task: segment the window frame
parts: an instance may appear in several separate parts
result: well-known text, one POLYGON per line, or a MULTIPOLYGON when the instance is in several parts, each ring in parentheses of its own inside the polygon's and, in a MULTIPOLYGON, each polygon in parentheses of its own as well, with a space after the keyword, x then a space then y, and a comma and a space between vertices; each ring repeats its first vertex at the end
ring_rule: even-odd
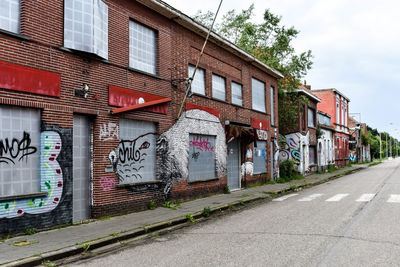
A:
MULTIPOLYGON (((15 1, 12 1, 18 3, 16 24, 16 30, 15 30, 9 25, 9 27, 8 28, 4 28, 0 27, 0 31, 8 33, 15 35, 20 35, 21 29, 21 1, 19 0, 15 1)), ((11 16, 7 17, 9 23, 10 25, 11 23, 11 18, 16 14, 11 14, 11 16)), ((11 6, 8 10, 10 16, 11 10, 11 6)), ((10 5, 13 3, 9 2, 13 0, 10 0, 8 1, 10 5)), ((0 23, 2 20, 3 19, 0 19, 0 23)), ((6 20, 4 17, 4 21, 6 20)))
MULTIPOLYGON (((130 19, 129 22, 129 64, 129 68, 140 71, 140 72, 147 73, 153 76, 158 76, 159 53, 159 34, 158 30, 140 22, 136 20, 130 19), (150 71, 135 64, 136 60, 132 54, 137 47, 131 46, 134 40, 132 33, 133 29, 131 28, 134 24, 149 32, 153 33, 151 37, 152 38, 154 37, 152 50, 154 60, 151 65, 143 62, 144 61, 138 62, 142 65, 146 64, 154 68, 150 71)), ((140 51, 145 53, 151 50, 144 50, 140 51)), ((149 37, 146 34, 145 38, 149 37)), ((142 61, 144 59, 141 57, 142 61)))
POLYGON ((271 93, 270 91, 271 103, 271 124, 274 125, 275 125, 275 90, 274 86, 270 86, 270 89, 271 93))
MULTIPOLYGON (((259 112, 266 113, 266 103, 265 99, 266 93, 265 95, 266 87, 266 83, 254 77, 252 77, 252 84, 251 82, 252 88, 252 109, 259 112), (263 96, 262 98, 258 97, 256 97, 255 93, 255 89, 256 87, 254 86, 256 83, 263 84, 263 88, 262 93, 263 91, 263 96), (258 99, 262 99, 263 103, 263 108, 261 108, 255 107, 255 100, 258 99)), ((258 106, 258 103, 257 104, 258 106)))
POLYGON ((188 183, 196 182, 212 180, 218 179, 217 174, 216 153, 215 149, 217 140, 217 135, 211 135, 196 133, 189 133, 189 140, 188 167, 188 183), (211 166, 206 167, 210 168, 204 175, 204 164, 200 171, 196 170, 195 171, 190 167, 194 165, 193 160, 196 161, 198 160, 191 154, 199 152, 198 157, 203 156, 206 152, 212 155, 212 157, 205 157, 209 159, 207 163, 213 162, 211 166), (208 150, 195 149, 196 145, 191 145, 193 140, 197 140, 193 137, 197 138, 201 137, 206 138, 208 143, 210 136, 213 140, 210 145, 214 144, 212 153, 208 150), (205 153, 202 155, 201 152, 205 153), (193 150, 190 148, 193 147, 193 150))
POLYGON ((212 73, 212 87, 211 85, 212 93, 212 98, 217 100, 226 102, 226 78, 222 76, 215 73, 212 73), (223 91, 224 95, 223 99, 219 97, 216 93, 219 92, 223 92, 220 90, 215 90, 216 87, 213 86, 217 84, 222 84, 222 83, 217 82, 214 82, 214 78, 223 80, 223 89, 224 89, 223 91))
POLYGON ((315 113, 316 113, 314 109, 309 107, 308 106, 307 121, 307 127, 311 127, 314 128, 316 127, 315 118, 315 113), (312 125, 310 125, 310 110, 312 113, 312 125))
MULTIPOLYGON (((191 92, 194 94, 198 94, 204 96, 206 96, 206 70, 202 68, 198 67, 196 71, 196 73, 193 80, 192 79, 191 88, 191 92), (195 84, 199 84, 197 83, 202 82, 202 84, 204 87, 202 89, 204 93, 202 93, 198 91, 194 91, 193 88, 194 88, 193 85, 195 84), (202 73, 202 76, 201 76, 197 74, 202 73)), ((192 76, 190 69, 193 68, 193 72, 196 65, 188 64, 188 78, 191 78, 192 76)))
POLYGON ((232 104, 240 106, 243 106, 243 85, 234 81, 231 81, 231 100, 232 104), (234 99, 239 100, 236 98, 234 98, 233 90, 234 86, 234 84, 240 87, 240 105, 239 103, 235 103, 234 100, 234 99))

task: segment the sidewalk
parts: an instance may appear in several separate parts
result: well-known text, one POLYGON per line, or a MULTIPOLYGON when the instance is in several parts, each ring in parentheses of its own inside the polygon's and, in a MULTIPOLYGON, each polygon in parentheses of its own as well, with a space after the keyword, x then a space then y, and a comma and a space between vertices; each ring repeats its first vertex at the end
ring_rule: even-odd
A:
POLYGON ((102 247, 117 242, 145 234, 149 232, 165 228, 182 223, 187 221, 186 215, 191 213, 195 219, 201 217, 201 213, 205 207, 210 207, 212 211, 222 209, 252 201, 267 198, 271 195, 288 191, 300 186, 319 184, 365 168, 369 165, 367 164, 340 169, 332 173, 318 174, 312 174, 301 180, 294 180, 285 184, 268 184, 261 186, 235 191, 230 194, 221 194, 182 203, 180 207, 175 210, 169 208, 159 207, 154 210, 149 210, 111 218, 106 220, 97 220, 87 224, 83 224, 52 230, 40 232, 32 235, 24 235, 8 239, 0 242, 0 265, 8 263, 7 266, 28 265, 34 265, 46 260, 53 260, 77 254, 85 250, 85 243, 90 243, 90 249, 102 247), (23 241, 30 242, 24 246, 14 246, 23 241))

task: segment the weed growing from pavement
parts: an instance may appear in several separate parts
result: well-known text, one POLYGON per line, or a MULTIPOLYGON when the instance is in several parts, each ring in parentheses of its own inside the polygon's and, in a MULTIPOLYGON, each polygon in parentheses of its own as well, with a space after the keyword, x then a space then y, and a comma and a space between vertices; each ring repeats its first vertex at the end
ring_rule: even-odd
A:
POLYGON ((13 243, 13 246, 19 247, 28 246, 30 245, 39 243, 39 241, 30 241, 25 240, 21 241, 18 241, 13 243))
POLYGON ((224 188, 224 194, 230 194, 231 193, 228 185, 225 185, 224 188))
POLYGON ((178 208, 181 208, 181 205, 179 201, 173 202, 169 201, 165 201, 163 205, 164 207, 169 208, 175 210, 178 208))
POLYGON ((110 234, 110 236, 117 237, 118 235, 118 234, 114 232, 110 234))
POLYGON ((211 208, 209 207, 204 207, 203 211, 202 212, 202 216, 205 217, 209 217, 211 213, 211 208))
POLYGON ((188 213, 190 214, 186 214, 186 217, 190 222, 195 223, 195 220, 192 214, 188 213))
POLYGON ((156 204, 153 200, 150 200, 149 203, 148 207, 151 211, 152 210, 156 209, 157 205, 156 204))
POLYGON ((58 266, 54 263, 48 260, 44 261, 43 260, 42 265, 43 265, 47 267, 54 267, 58 266))
POLYGON ((243 194, 242 197, 247 197, 251 196, 251 194, 243 194))
POLYGON ((228 206, 230 210, 234 210, 235 208, 233 204, 229 203, 228 206))
POLYGON ((244 207, 245 204, 243 200, 239 200, 240 205, 243 205, 244 207))
POLYGON ((375 166, 382 163, 382 161, 380 160, 369 164, 368 167, 375 166))
POLYGON ((37 233, 37 229, 35 228, 30 228, 28 229, 27 229, 24 231, 25 235, 32 235, 36 233, 37 233))

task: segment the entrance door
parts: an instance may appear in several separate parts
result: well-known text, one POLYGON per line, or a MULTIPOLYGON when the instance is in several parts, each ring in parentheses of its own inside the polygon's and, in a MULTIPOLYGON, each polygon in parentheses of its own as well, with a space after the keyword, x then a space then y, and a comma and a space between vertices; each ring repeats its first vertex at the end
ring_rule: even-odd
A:
POLYGON ((240 170, 239 161, 240 163, 239 154, 239 143, 237 139, 235 139, 229 143, 228 144, 228 152, 227 165, 228 185, 230 190, 240 189, 240 173, 239 168, 240 170))
POLYGON ((73 222, 77 222, 89 219, 90 217, 90 174, 91 176, 90 168, 91 162, 90 155, 90 142, 91 132, 90 121, 87 117, 75 115, 74 117, 73 134, 73 222))

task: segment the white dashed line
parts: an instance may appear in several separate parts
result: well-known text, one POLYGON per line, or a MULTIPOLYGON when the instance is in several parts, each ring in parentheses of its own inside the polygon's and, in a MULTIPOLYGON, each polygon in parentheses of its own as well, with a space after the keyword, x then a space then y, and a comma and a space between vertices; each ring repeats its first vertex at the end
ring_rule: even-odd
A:
POLYGON ((271 200, 274 201, 283 201, 287 199, 298 195, 299 194, 289 194, 284 196, 271 200))
POLYGON ((324 194, 313 194, 307 197, 304 197, 304 198, 297 200, 301 202, 311 201, 317 198, 322 196, 324 194))
POLYGON ((400 195, 398 194, 391 194, 388 200, 386 201, 389 203, 400 203, 400 195))
POLYGON ((348 196, 350 194, 338 194, 326 200, 328 202, 337 202, 348 196))
POLYGON ((377 194, 364 194, 362 195, 355 201, 360 202, 368 202, 372 200, 375 196, 377 194))

